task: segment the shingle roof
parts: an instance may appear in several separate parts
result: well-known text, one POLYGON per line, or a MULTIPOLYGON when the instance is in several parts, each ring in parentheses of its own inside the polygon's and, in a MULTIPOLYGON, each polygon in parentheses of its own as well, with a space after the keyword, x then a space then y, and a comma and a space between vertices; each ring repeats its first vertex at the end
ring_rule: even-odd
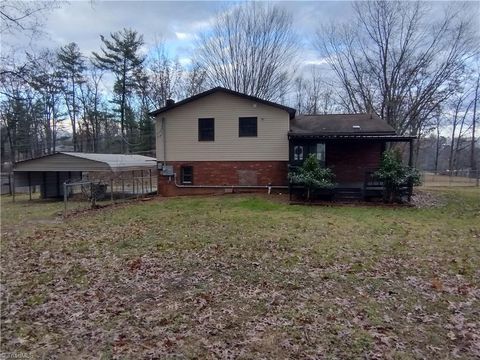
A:
POLYGON ((253 96, 248 95, 235 91, 221 87, 216 87, 209 90, 193 96, 172 104, 161 108, 156 110, 149 113, 150 116, 155 116, 180 106, 191 102, 212 94, 218 92, 222 92, 233 95, 241 97, 249 100, 267 105, 278 108, 284 110, 289 113, 291 119, 295 116, 296 110, 292 108, 276 103, 253 96))
POLYGON ((363 113, 364 114, 338 114, 316 115, 300 115, 291 120, 290 134, 295 135, 356 135, 396 135, 395 130, 385 121, 376 115, 363 113))

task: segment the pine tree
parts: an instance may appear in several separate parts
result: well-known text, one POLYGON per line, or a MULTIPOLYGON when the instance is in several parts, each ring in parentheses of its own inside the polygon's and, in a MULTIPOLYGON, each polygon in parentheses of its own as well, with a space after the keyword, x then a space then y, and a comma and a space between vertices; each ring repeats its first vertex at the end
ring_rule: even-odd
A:
MULTIPOLYGON (((122 152, 124 151, 126 122, 126 117, 127 99, 132 90, 136 87, 136 75, 142 68, 145 57, 139 54, 139 50, 144 43, 143 36, 133 30, 124 28, 123 30, 110 34, 111 39, 108 39, 101 35, 101 39, 104 45, 101 50, 102 54, 93 53, 96 66, 114 73, 116 78, 116 82, 114 86, 114 91, 117 95, 117 101, 119 106, 122 141, 122 152)), ((128 142, 127 144, 127 153, 128 151, 128 142)))
POLYGON ((57 56, 60 63, 60 67, 64 80, 64 90, 65 100, 70 118, 71 119, 73 143, 74 151, 77 151, 76 114, 78 112, 76 86, 83 81, 83 73, 86 68, 84 59, 77 44, 73 42, 59 49, 57 56))

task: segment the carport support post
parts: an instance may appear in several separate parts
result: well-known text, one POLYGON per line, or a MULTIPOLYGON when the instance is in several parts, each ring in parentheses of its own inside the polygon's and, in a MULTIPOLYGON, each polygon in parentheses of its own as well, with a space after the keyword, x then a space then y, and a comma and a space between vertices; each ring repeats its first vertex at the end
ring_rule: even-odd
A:
POLYGON ((111 199, 112 205, 114 202, 113 187, 113 179, 110 179, 110 185, 111 199))
POLYGON ((135 194, 135 172, 133 169, 132 174, 132 190, 134 196, 135 194))
POLYGON ((149 171, 149 177, 150 189, 150 193, 152 193, 152 173, 150 168, 149 171))

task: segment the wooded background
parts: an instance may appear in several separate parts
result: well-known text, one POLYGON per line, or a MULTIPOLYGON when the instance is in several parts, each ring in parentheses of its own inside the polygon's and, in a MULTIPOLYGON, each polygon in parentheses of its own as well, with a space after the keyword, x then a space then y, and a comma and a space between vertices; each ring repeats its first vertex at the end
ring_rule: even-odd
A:
MULTIPOLYGON (((161 41, 144 53, 144 36, 131 28, 118 29, 99 37, 97 52, 85 53, 74 41, 58 48, 2 52, 0 75, 1 165, 62 150, 154 155, 155 138, 154 123, 147 113, 164 105, 168 98, 179 100, 215 86, 221 86, 294 107, 300 113, 375 112, 401 133, 418 136, 415 149, 417 166, 426 170, 438 171, 479 168, 477 132, 479 82, 480 78, 479 36, 473 14, 466 15, 461 4, 445 4, 441 17, 423 2, 377 1, 352 3, 354 19, 348 22, 320 25, 310 39, 300 39, 293 24, 293 15, 274 3, 241 3, 218 13, 209 30, 198 34, 190 64, 186 66, 168 52, 161 41), (329 70, 313 65, 297 68, 305 42, 315 48, 320 59, 329 65, 329 70)), ((0 5, 2 35, 20 33, 33 39, 41 37, 44 16, 58 7, 69 5, 57 2, 6 2, 0 5)))

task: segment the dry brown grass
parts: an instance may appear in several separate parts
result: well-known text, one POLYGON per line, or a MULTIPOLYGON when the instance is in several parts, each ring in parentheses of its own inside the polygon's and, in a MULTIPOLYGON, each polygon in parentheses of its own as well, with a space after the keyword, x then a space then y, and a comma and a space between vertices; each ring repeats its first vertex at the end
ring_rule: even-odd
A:
POLYGON ((470 189, 437 191, 445 200, 442 206, 430 208, 320 207, 289 206, 273 199, 243 195, 206 198, 183 198, 132 204, 85 214, 64 222, 57 218, 62 204, 20 201, 15 205, 2 197, 2 353, 23 353, 34 358, 273 358, 477 358, 480 354, 480 191, 470 189))

